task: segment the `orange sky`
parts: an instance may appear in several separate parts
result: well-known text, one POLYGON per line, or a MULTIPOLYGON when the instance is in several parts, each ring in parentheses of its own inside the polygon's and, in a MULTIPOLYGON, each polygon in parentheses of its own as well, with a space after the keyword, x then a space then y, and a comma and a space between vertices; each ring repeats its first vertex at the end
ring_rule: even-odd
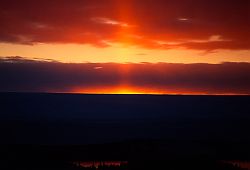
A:
POLYGON ((248 1, 208 1, 201 0, 196 3, 190 0, 184 1, 158 0, 154 1, 150 0, 128 0, 124 1, 116 0, 107 0, 101 1, 97 0, 89 1, 88 0, 58 1, 51 2, 47 0, 39 0, 35 2, 27 0, 21 2, 16 0, 6 1, 4 0, 0 2, 1 21, 0 36, 0 56, 21 56, 29 58, 45 58, 54 59, 63 62, 157 62, 184 63, 217 63, 230 61, 231 62, 250 62, 249 8, 250 6, 248 1), (210 13, 211 9, 215 13, 210 13), (237 15, 231 15, 237 13, 237 15))
MULTIPOLYGON (((31 0, 2 0, 0 3, 0 57, 20 56, 26 60, 41 60, 50 59, 65 63, 178 63, 188 64, 201 63, 219 64, 225 62, 250 62, 250 34, 249 30, 250 26, 250 2, 247 0, 233 0, 229 1, 225 0, 218 1, 214 0, 209 1, 203 0, 123 0, 74 0, 70 1, 66 0, 39 0, 35 1, 31 0)), ((130 86, 125 74, 121 74, 123 82, 120 86, 112 87, 112 93, 154 93, 158 94, 165 93, 198 93, 202 95, 203 91, 198 90, 190 92, 182 89, 162 90, 158 87, 153 89, 134 85, 130 86)), ((110 87, 102 89, 84 89, 76 87, 72 92, 111 93, 110 87)))
POLYGON ((111 46, 103 48, 95 47, 91 45, 69 44, 46 44, 26 45, 14 44, 0 43, 1 52, 0 50, 0 56, 24 56, 30 59, 34 58, 47 59, 52 59, 57 60, 61 62, 79 63, 90 62, 96 63, 115 62, 119 63, 132 62, 150 62, 155 63, 159 62, 180 63, 210 63, 233 62, 250 62, 250 50, 217 50, 212 52, 208 52, 201 50, 196 50, 180 48, 174 49, 165 50, 159 49, 149 49, 133 46, 128 46, 124 47, 123 45, 115 44, 111 46))

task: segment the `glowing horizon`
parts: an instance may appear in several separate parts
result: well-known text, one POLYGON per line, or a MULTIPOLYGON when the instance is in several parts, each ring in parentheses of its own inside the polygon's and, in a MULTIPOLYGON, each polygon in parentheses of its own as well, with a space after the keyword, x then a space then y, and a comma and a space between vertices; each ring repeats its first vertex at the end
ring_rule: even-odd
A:
POLYGON ((209 63, 213 64, 225 62, 250 62, 250 57, 245 57, 250 54, 250 50, 238 50, 234 51, 228 50, 218 50, 210 53, 210 52, 207 53, 201 50, 183 49, 185 48, 165 50, 161 49, 147 49, 134 46, 125 46, 121 44, 117 44, 110 47, 100 48, 89 45, 71 44, 41 44, 27 45, 23 45, 0 43, 1 50, 0 52, 0 56, 4 57, 9 56, 21 56, 30 59, 38 58, 41 59, 50 59, 65 63, 106 63, 110 62, 119 63, 137 63, 144 62, 155 63, 159 62, 176 63, 209 63), (72 57, 65 57, 70 56, 72 57))
POLYGON ((133 0, 120 1, 116 0, 92 1, 85 1, 70 3, 66 1, 63 3, 51 3, 45 0, 21 5, 2 3, 2 15, 4 28, 0 30, 0 56, 21 56, 30 59, 34 58, 51 59, 66 63, 83 63, 87 62, 98 63, 105 63, 109 62, 124 63, 128 62, 135 63, 146 62, 155 63, 159 62, 178 63, 210 63, 233 62, 250 62, 250 49, 248 36, 247 19, 243 23, 239 22, 248 16, 243 15, 247 5, 243 4, 226 4, 234 6, 239 5, 241 14, 240 18, 230 18, 227 22, 218 18, 211 17, 208 12, 203 16, 198 14, 210 9, 217 10, 224 16, 229 12, 227 6, 222 6, 212 3, 197 3, 197 8, 201 8, 196 15, 192 16, 190 14, 194 9, 188 7, 190 2, 168 2, 161 0, 156 3, 149 1, 133 0), (37 12, 41 8, 36 4, 45 5, 45 12, 41 14, 37 12), (35 19, 31 19, 27 8, 32 10, 35 19), (186 9, 188 12, 181 12, 181 9, 186 9), (146 13, 150 10, 150 16, 146 13), (20 17, 16 13, 20 13, 20 17))
POLYGON ((17 90, 22 91, 37 91, 108 94, 229 94, 250 94, 250 84, 248 88, 250 55, 249 4, 246 0, 241 2, 221 0, 220 2, 200 0, 196 2, 177 0, 172 1, 160 0, 101 0, 75 0, 71 1, 65 0, 47 0, 27 1, 11 0, 12 2, 2 0, 0 4, 1 23, 0 34, 0 60, 6 74, 7 78, 0 81, 5 83, 0 90, 5 91, 17 90), (57 65, 46 61, 57 61, 57 65), (35 82, 33 86, 24 82, 35 82), (43 61, 43 63, 37 63, 33 61, 43 61), (11 63, 7 61, 20 61, 11 63), (228 14, 238 13, 233 16, 228 14), (9 70, 13 71, 7 75, 9 70))

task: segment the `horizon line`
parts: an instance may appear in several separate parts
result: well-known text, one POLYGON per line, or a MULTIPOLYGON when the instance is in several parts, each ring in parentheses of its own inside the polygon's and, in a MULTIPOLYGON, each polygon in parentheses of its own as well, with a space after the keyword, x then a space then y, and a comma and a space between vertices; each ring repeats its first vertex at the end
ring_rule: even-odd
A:
POLYGON ((250 94, 207 94, 200 93, 195 94, 187 93, 180 94, 182 93, 90 93, 72 92, 31 92, 33 91, 28 92, 20 91, 21 92, 15 91, 0 91, 0 93, 15 93, 26 94, 24 93, 31 94, 52 94, 75 95, 111 95, 116 96, 114 95, 125 96, 129 96, 127 95, 136 96, 141 96, 145 95, 150 96, 250 96, 250 94))

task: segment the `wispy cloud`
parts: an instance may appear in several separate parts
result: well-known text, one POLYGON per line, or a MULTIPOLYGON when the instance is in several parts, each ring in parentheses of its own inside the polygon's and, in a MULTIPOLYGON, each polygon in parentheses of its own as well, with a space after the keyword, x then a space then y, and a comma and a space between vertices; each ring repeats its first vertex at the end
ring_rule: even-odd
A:
POLYGON ((127 24, 129 23, 118 21, 113 19, 101 17, 94 17, 96 18, 91 18, 92 21, 103 24, 118 26, 125 27, 131 27, 131 25, 127 24))

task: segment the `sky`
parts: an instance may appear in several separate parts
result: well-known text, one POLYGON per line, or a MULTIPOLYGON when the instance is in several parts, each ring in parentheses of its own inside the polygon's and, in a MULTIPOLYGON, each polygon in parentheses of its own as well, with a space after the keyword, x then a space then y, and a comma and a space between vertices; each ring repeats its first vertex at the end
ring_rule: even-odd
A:
POLYGON ((250 0, 244 0, 105 0, 0 0, 0 66, 5 82, 0 87, 0 91, 24 91, 57 92, 102 93, 143 93, 166 94, 250 94, 249 78, 250 48, 250 0), (49 83, 40 83, 46 80, 34 81, 38 77, 43 78, 56 72, 55 76, 60 69, 60 76, 46 81, 49 83), (64 68, 70 68, 77 64, 76 69, 65 71, 64 68), (70 74, 80 76, 70 82, 71 78, 70 74), (56 70, 50 69, 51 65, 61 67, 56 70), (46 71, 42 73, 37 69, 42 66, 46 71), (84 72, 91 66, 91 72, 84 72), (32 81, 33 86, 26 83, 32 81), (96 72, 101 72, 101 78, 96 72), (31 77, 22 77, 27 74, 31 77), (65 84, 60 85, 62 80, 65 84))

